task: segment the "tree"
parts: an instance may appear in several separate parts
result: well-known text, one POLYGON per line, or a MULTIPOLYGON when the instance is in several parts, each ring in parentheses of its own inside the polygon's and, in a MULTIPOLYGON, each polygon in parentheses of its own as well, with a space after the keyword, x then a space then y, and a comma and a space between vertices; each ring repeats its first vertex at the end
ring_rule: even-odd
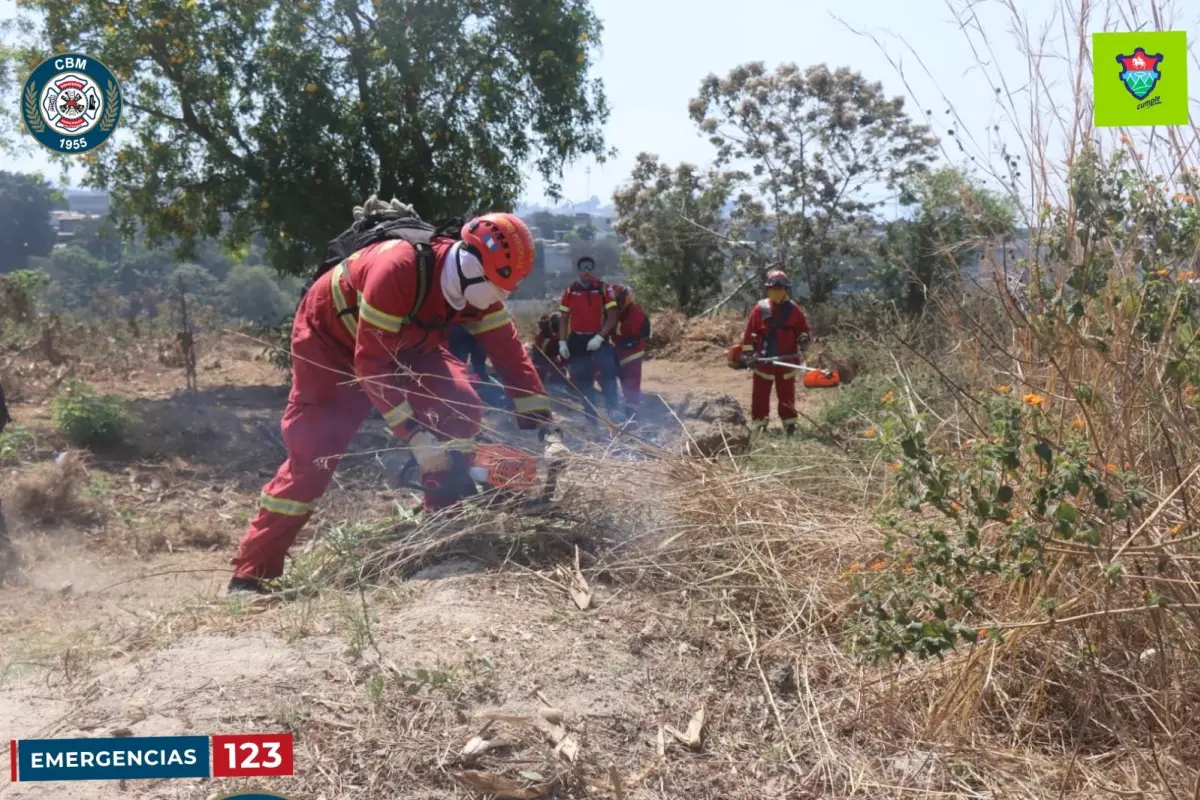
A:
POLYGON ((740 196, 733 215, 745 227, 769 227, 773 258, 786 270, 795 271, 807 283, 810 302, 825 302, 841 281, 840 262, 864 252, 873 209, 884 202, 870 197, 925 169, 934 156, 935 139, 929 135, 927 126, 913 124, 903 109, 903 98, 886 99, 880 83, 868 83, 860 74, 843 67, 831 72, 823 63, 801 71, 795 64, 784 64, 769 74, 761 61, 735 67, 724 79, 710 74, 689 106, 690 115, 718 150, 716 167, 746 163, 756 178, 757 194, 740 196))
POLYGON ((55 245, 56 234, 51 219, 51 211, 62 203, 60 196, 41 176, 0 171, 0 272, 6 273, 27 268, 29 257, 46 257, 55 245))
POLYGON ((274 281, 269 271, 263 267, 237 266, 230 272, 223 285, 227 305, 224 311, 228 316, 254 323, 276 323, 292 312, 292 304, 274 281))
POLYGON ((670 304, 687 314, 699 313, 721 290, 724 260, 719 248, 722 209, 741 174, 710 171, 703 175, 695 166, 684 163, 672 169, 652 154, 640 153, 628 184, 618 189, 612 197, 618 218, 613 225, 614 231, 625 237, 638 258, 628 264, 628 273, 642 295, 649 303, 670 304))
POLYGON ((916 176, 901 192, 900 203, 911 211, 911 217, 887 224, 885 237, 879 246, 879 260, 873 275, 883 296, 902 304, 910 314, 921 314, 929 297, 935 291, 958 287, 968 260, 979 258, 980 251, 996 238, 1013 231, 1016 212, 1011 204, 998 195, 980 186, 962 171, 952 167, 943 168, 916 176))
POLYGON ((234 246, 261 232, 270 264, 292 274, 306 273, 329 239, 350 221, 351 207, 372 193, 411 202, 426 219, 513 207, 529 162, 556 194, 562 165, 586 154, 605 159, 602 130, 609 113, 601 83, 587 76, 603 28, 586 0, 299 0, 295 2, 198 0, 176 3, 142 0, 79 3, 74 0, 27 0, 21 4, 45 15, 45 39, 30 39, 21 59, 63 48, 89 53, 115 72, 123 88, 122 141, 85 154, 88 183, 112 189, 115 211, 127 231, 140 219, 151 242, 177 235, 188 258, 197 238, 222 236, 234 246))
POLYGON ((45 296, 47 304, 56 309, 88 309, 94 296, 103 286, 113 283, 113 266, 96 258, 77 244, 55 249, 49 257, 48 273, 54 282, 45 296))

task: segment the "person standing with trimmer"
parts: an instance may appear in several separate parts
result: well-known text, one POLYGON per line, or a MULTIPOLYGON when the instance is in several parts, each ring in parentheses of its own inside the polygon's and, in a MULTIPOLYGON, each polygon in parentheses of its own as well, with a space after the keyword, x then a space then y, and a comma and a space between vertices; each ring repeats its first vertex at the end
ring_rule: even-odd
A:
POLYGON ((768 273, 764 286, 768 296, 756 304, 751 312, 743 338, 742 357, 744 365, 752 369, 751 426, 764 431, 769 421, 772 387, 778 398, 778 412, 787 436, 794 435, 798 416, 795 407, 796 377, 798 369, 767 362, 775 360, 801 364, 810 340, 810 330, 804 313, 800 306, 790 299, 791 285, 785 273, 776 270, 768 273))

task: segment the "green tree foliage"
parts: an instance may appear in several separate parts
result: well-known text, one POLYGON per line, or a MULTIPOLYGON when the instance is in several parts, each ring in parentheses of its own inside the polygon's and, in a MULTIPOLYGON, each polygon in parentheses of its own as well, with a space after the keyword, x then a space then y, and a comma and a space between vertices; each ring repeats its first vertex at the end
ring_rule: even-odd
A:
POLYGON ((222 287, 226 305, 224 310, 227 316, 253 323, 264 324, 275 323, 292 312, 294 305, 274 281, 268 270, 260 266, 238 266, 229 274, 222 287))
POLYGON ((980 186, 960 170, 949 166, 917 175, 901 193, 900 201, 910 212, 909 218, 889 223, 879 251, 873 278, 884 296, 901 304, 909 313, 918 314, 924 310, 928 297, 937 291, 958 286, 970 261, 978 259, 983 249, 998 237, 1014 230, 1015 210, 1011 203, 980 186))
POLYGON ((101 287, 111 283, 114 276, 112 265, 98 259, 77 244, 64 247, 56 248, 50 256, 46 270, 53 281, 46 294, 48 304, 57 309, 86 309, 101 287))
POLYGON ((0 272, 8 272, 27 268, 29 257, 44 257, 52 250, 56 234, 51 221, 50 212, 60 205, 61 199, 56 191, 39 176, 0 171, 0 272))
POLYGON ((19 57, 31 62, 45 47, 79 49, 103 61, 121 79, 125 98, 121 139, 85 156, 89 182, 113 189, 114 208, 127 231, 139 219, 152 242, 178 236, 186 252, 198 238, 223 236, 231 244, 245 243, 256 230, 265 237, 268 261, 283 272, 303 274, 356 204, 372 192, 412 202, 427 219, 511 206, 522 186, 522 170, 530 160, 555 193, 561 165, 584 155, 605 156, 601 130, 609 112, 601 84, 587 77, 602 27, 586 0, 452 0, 434 3, 399 0, 247 0, 233 4, 219 0, 79 2, 75 0, 30 0, 22 5, 44 16, 46 36, 19 57))
POLYGON ((753 169, 757 192, 739 197, 734 215, 746 228, 769 228, 774 259, 807 283, 810 301, 823 303, 840 284, 845 260, 863 254, 872 211, 884 201, 871 198, 923 169, 934 159, 934 140, 926 126, 913 124, 903 109, 903 98, 887 99, 880 84, 867 82, 860 74, 844 67, 831 72, 824 63, 802 70, 794 64, 784 64, 769 73, 760 61, 735 67, 725 78, 710 75, 702 81, 699 94, 689 105, 689 114, 718 150, 716 167, 742 163, 753 169))
POLYGON ((719 293, 722 283, 724 259, 719 249, 720 239, 716 232, 722 225, 722 210, 740 175, 713 171, 705 174, 692 165, 682 164, 672 169, 652 154, 640 153, 629 183, 615 191, 613 198, 618 217, 613 230, 625 237, 638 258, 628 264, 627 273, 649 305, 671 305, 686 313, 698 313, 719 293))

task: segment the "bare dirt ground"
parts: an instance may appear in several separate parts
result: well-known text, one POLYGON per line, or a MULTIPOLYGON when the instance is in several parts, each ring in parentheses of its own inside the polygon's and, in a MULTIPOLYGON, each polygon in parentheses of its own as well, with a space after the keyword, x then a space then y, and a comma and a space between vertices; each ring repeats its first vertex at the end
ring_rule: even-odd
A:
MULTIPOLYGON (((262 486, 283 456, 277 429, 286 389, 256 344, 235 340, 200 342, 198 395, 184 397, 182 370, 160 362, 155 346, 145 343, 57 366, 18 357, 9 366, 14 423, 34 431, 37 444, 19 465, 5 467, 0 491, 22 565, 0 588, 0 728, 11 738, 239 733, 284 730, 296 733, 296 778, 254 782, 253 787, 298 798, 467 797, 497 774, 520 768, 525 786, 546 784, 562 770, 563 754, 553 755, 544 722, 499 721, 488 736, 504 738, 510 745, 466 763, 459 755, 488 711, 533 719, 547 702, 558 708, 593 786, 542 786, 546 797, 733 797, 753 786, 761 797, 803 797, 781 765, 781 750, 756 735, 771 719, 763 699, 725 691, 729 663, 718 636, 697 638, 685 597, 671 600, 625 587, 596 586, 589 610, 581 611, 555 572, 518 568, 494 570, 460 559, 368 596, 334 591, 272 606, 224 598, 230 560, 262 486), (130 399, 144 423, 130 451, 85 461, 76 478, 85 507, 79 516, 48 521, 23 519, 12 510, 20 485, 64 448, 44 401, 69 371, 130 399), (720 738, 696 753, 662 733, 664 723, 682 731, 702 704, 720 738)), ((378 420, 363 427, 348 457, 297 550, 330 520, 354 522, 394 515, 402 497, 380 489, 385 466, 371 455, 388 441, 378 420)), ((644 389, 674 399, 692 389, 723 390, 748 403, 749 378, 710 358, 657 359, 645 364, 644 389)), ((238 781, 171 781, 88 785, 89 798, 210 798, 250 786, 238 781)), ((66 798, 73 786, 0 783, 0 798, 66 798)), ((814 408, 821 398, 803 396, 803 407, 814 408)))

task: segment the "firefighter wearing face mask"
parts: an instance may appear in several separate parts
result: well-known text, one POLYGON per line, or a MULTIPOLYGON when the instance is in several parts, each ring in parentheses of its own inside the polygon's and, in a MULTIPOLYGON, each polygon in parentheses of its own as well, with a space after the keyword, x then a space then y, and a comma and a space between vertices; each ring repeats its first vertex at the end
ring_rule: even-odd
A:
POLYGON ((776 270, 768 274, 764 285, 767 297, 756 304, 752 310, 743 337, 743 363, 752 369, 752 395, 751 410, 752 426, 762 430, 766 428, 770 414, 770 401, 773 387, 778 399, 778 412, 788 436, 795 433, 797 418, 795 406, 796 369, 769 363, 771 359, 793 364, 801 363, 810 340, 810 332, 804 312, 790 297, 791 286, 784 272, 776 270))
POLYGON ((421 239, 387 238, 362 247, 380 229, 377 219, 400 224, 419 219, 411 208, 394 201, 385 204, 373 197, 354 211, 367 233, 348 231, 331 244, 333 268, 317 277, 301 301, 292 326, 292 387, 281 426, 288 457, 261 493, 260 506, 242 540, 229 591, 263 591, 262 582, 282 575, 286 554, 327 487, 340 458, 371 409, 378 411, 395 437, 409 447, 419 466, 426 512, 450 506, 473 492, 470 456, 481 424, 482 406, 466 366, 449 352, 446 334, 458 323, 478 341, 500 376, 522 428, 533 429, 551 421, 550 400, 526 352, 504 300, 534 268, 534 241, 528 226, 513 214, 493 213, 471 219, 457 232, 422 228, 421 239), (352 234, 349 245, 334 247, 352 234))

